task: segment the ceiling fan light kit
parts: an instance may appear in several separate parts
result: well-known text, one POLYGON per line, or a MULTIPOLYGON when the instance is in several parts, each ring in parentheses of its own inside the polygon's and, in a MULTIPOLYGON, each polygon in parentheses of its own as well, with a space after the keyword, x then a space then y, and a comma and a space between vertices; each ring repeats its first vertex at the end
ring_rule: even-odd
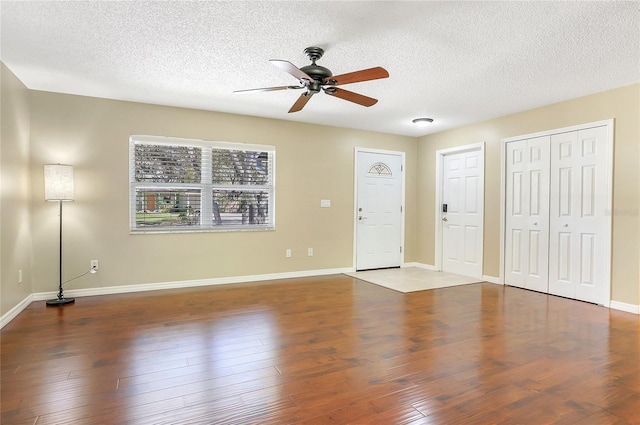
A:
POLYGON ((282 86, 233 91, 236 93, 259 91, 270 91, 296 89, 305 89, 288 112, 291 113, 299 111, 303 108, 313 95, 322 91, 326 94, 340 98, 366 107, 370 107, 377 103, 377 99, 366 96, 336 87, 340 85, 373 80, 390 77, 388 73, 383 67, 376 67, 334 76, 328 68, 315 64, 324 55, 324 49, 314 46, 304 49, 312 64, 299 68, 288 61, 273 59, 270 62, 299 80, 299 86, 282 86))

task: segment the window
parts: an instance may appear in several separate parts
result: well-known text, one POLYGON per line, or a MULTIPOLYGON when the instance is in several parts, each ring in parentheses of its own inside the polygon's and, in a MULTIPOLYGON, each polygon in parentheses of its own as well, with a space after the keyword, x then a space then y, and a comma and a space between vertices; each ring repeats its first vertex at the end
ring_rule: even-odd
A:
POLYGON ((274 209, 275 189, 274 183, 275 157, 275 148, 271 146, 194 140, 152 136, 131 136, 130 141, 130 218, 132 233, 249 230, 272 230, 275 225, 274 209))

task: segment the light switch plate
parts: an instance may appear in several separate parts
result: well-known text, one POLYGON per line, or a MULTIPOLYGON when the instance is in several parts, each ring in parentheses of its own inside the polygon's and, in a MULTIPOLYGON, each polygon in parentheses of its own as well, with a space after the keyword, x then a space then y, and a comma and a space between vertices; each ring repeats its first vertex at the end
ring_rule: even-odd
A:
POLYGON ((329 200, 321 200, 320 205, 323 208, 327 208, 331 207, 331 201, 329 200))

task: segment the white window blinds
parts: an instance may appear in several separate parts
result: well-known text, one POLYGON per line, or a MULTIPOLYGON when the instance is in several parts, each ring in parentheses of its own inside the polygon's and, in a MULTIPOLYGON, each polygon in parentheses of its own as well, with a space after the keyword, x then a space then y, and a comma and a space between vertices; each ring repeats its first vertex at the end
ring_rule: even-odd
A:
POLYGON ((217 142, 149 136, 132 136, 130 142, 130 194, 131 232, 245 230, 269 230, 274 228, 275 166, 275 150, 273 146, 217 142))

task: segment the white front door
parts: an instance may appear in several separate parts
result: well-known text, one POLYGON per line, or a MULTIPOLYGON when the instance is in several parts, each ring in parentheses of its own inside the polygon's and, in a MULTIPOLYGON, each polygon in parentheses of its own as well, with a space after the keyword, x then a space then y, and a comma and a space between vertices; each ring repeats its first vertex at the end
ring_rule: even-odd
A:
POLYGON ((402 156, 398 154, 357 151, 357 169, 356 242, 356 270, 362 270, 400 266, 401 262, 402 222, 402 192, 403 188, 402 167, 402 156))
POLYGON ((507 144, 505 157, 506 165, 506 212, 505 247, 506 251, 505 262, 505 284, 548 293, 548 244, 549 222, 549 149, 550 135, 536 138, 515 141, 507 144))
POLYGON ((608 147, 607 128, 605 126, 551 135, 550 224, 549 292, 553 294, 606 305, 608 301, 607 274, 609 258, 606 247, 611 243, 606 237, 608 223, 605 215, 608 203, 607 155, 608 147))
POLYGON ((442 270, 448 272, 469 276, 481 278, 482 274, 484 191, 484 150, 479 147, 466 151, 449 153, 443 156, 442 167, 441 211, 442 259, 442 270))

